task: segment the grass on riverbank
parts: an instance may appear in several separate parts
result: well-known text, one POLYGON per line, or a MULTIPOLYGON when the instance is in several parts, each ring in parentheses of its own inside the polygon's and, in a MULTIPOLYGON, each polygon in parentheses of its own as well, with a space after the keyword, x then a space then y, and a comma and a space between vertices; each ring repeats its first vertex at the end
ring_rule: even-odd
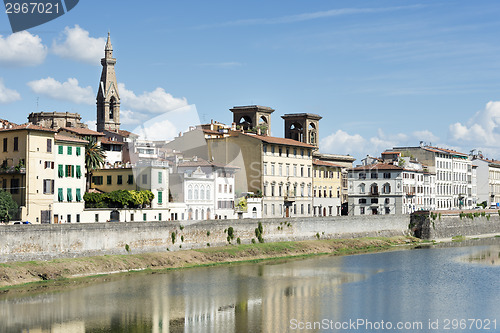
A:
POLYGON ((405 236, 386 238, 382 237, 351 239, 317 240, 233 245, 228 246, 171 252, 151 253, 120 255, 109 255, 89 257, 59 259, 48 261, 12 262, 0 264, 0 290, 5 290, 17 285, 43 281, 54 281, 87 276, 93 276, 137 270, 160 270, 213 265, 227 263, 257 261, 269 259, 298 257, 322 254, 344 255, 358 253, 363 253, 384 250, 400 245, 420 243, 418 239, 405 236))

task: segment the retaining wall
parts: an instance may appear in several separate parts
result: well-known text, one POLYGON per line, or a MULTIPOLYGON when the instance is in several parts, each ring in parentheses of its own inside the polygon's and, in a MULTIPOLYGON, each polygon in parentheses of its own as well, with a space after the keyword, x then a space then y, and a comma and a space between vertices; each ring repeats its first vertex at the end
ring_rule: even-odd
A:
POLYGON ((462 211, 462 213, 469 215, 460 217, 460 211, 448 212, 441 212, 437 211, 433 212, 418 212, 412 215, 411 220, 411 232, 417 237, 432 240, 450 238, 457 236, 475 236, 491 234, 500 234, 500 216, 497 210, 487 210, 483 211, 473 210, 468 211, 462 211), (484 216, 481 215, 484 211, 484 216))
POLYGON ((382 215, 380 216, 345 216, 305 218, 224 220, 168 222, 133 222, 32 225, 12 225, 0 226, 0 262, 13 261, 42 260, 55 258, 97 255, 170 251, 203 247, 227 245, 227 229, 233 226, 234 232, 233 244, 240 238, 242 243, 250 243, 252 239, 256 239, 255 231, 260 221, 263 226, 263 238, 268 242, 315 239, 318 235, 322 238, 343 238, 373 236, 388 236, 409 234, 410 215, 382 215), (172 232, 175 236, 175 242, 172 241, 172 232))

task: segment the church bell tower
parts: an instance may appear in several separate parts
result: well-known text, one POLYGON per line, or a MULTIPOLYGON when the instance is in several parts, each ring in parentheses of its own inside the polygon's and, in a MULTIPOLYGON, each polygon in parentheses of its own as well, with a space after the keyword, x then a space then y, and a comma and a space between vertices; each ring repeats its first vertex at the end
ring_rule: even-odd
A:
POLYGON ((109 31, 105 48, 105 57, 101 59, 101 64, 103 68, 99 84, 97 96, 97 131, 101 132, 105 130, 108 131, 118 131, 120 124, 120 100, 115 72, 115 68, 116 60, 113 56, 113 51, 110 39, 109 31))

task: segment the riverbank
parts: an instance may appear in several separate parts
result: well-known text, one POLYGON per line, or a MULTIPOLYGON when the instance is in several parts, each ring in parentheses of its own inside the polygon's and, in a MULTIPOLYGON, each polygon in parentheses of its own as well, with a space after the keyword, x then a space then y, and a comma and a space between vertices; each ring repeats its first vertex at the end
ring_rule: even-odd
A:
POLYGON ((10 262, 0 264, 0 290, 7 290, 12 287, 30 283, 71 279, 75 278, 134 271, 150 270, 154 271, 241 262, 247 262, 271 259, 288 258, 324 254, 343 255, 372 252, 385 250, 398 246, 419 244, 421 240, 408 236, 396 236, 392 237, 374 237, 346 239, 312 240, 256 244, 236 245, 170 252, 145 253, 122 255, 109 255, 89 257, 54 259, 49 261, 10 262))

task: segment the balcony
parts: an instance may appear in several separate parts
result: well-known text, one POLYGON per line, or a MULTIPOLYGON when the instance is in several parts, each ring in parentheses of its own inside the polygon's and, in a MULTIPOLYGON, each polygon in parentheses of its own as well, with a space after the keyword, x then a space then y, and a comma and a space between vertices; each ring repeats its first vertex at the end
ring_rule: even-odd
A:
POLYGON ((296 196, 294 195, 285 195, 284 197, 284 201, 287 202, 292 202, 296 201, 296 196))
POLYGON ((377 191, 372 191, 374 192, 369 192, 369 195, 372 196, 378 196, 381 194, 377 191))
POLYGON ((26 168, 24 167, 13 166, 9 167, 0 167, 0 174, 26 174, 26 168))

